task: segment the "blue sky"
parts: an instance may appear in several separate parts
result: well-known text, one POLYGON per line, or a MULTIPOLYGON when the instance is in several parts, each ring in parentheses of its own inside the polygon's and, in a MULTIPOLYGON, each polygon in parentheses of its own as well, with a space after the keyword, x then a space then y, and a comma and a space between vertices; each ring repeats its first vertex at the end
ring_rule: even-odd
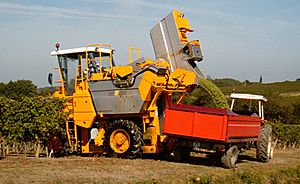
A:
POLYGON ((215 78, 227 77, 242 80, 258 81, 261 74, 264 82, 269 82, 300 79, 300 1, 296 0, 275 1, 271 0, 206 0, 175 1, 123 0, 24 0, 0 0, 0 33, 1 53, 0 82, 6 82, 10 80, 27 79, 31 80, 38 86, 47 86, 47 74, 54 71, 56 64, 56 58, 50 55, 56 42, 61 43, 61 49, 84 46, 91 43, 111 43, 116 51, 115 57, 118 64, 123 65, 127 63, 127 46, 135 46, 141 48, 142 55, 153 60, 154 55, 149 34, 150 29, 173 9, 181 10, 189 20, 191 27, 196 31, 189 35, 190 39, 200 39, 205 58, 198 66, 205 74, 215 78))

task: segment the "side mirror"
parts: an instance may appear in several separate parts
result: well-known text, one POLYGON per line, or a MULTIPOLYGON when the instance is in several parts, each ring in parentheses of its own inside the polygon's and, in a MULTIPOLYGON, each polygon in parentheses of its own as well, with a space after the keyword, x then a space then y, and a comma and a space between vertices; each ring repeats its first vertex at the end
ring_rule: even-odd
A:
POLYGON ((53 81, 53 74, 50 72, 48 75, 48 82, 52 87, 53 81))

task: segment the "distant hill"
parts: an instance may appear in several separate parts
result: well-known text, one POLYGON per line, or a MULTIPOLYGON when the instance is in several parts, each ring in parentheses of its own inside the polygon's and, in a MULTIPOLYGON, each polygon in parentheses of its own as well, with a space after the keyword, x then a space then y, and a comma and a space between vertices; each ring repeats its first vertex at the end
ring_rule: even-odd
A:
POLYGON ((220 90, 224 93, 225 97, 229 95, 234 91, 238 93, 242 93, 259 94, 266 96, 267 98, 274 97, 280 98, 281 104, 299 103, 300 101, 300 80, 270 83, 258 83, 256 82, 252 83, 248 81, 246 82, 241 82, 237 80, 233 79, 229 79, 228 78, 224 79, 216 79, 212 81, 220 88, 220 90))

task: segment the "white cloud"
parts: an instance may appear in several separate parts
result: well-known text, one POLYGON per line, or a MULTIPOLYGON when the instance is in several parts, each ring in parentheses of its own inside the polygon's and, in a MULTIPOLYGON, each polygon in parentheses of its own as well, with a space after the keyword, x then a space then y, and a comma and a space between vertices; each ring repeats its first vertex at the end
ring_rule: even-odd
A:
POLYGON ((101 19, 122 20, 139 20, 140 18, 136 16, 125 15, 119 14, 109 14, 92 12, 88 11, 84 11, 81 9, 72 9, 53 7, 37 5, 27 5, 15 3, 2 3, 1 1, 0 6, 0 12, 2 12, 12 14, 34 15, 55 17, 59 17, 73 19, 80 19, 97 20, 101 19))
POLYGON ((117 5, 126 9, 126 10, 131 9, 139 10, 143 9, 147 9, 149 11, 145 12, 145 16, 147 16, 147 12, 152 11, 159 11, 163 10, 170 11, 174 9, 178 10, 179 11, 184 11, 184 13, 187 13, 195 15, 203 15, 219 17, 222 17, 231 16, 227 13, 223 12, 219 10, 213 9, 204 4, 206 3, 205 2, 201 2, 201 7, 199 1, 195 1, 193 2, 191 1, 187 2, 183 1, 178 3, 179 2, 169 1, 159 1, 139 0, 74 0, 74 1, 94 3, 111 3, 115 5, 117 5), (187 5, 182 5, 182 4, 186 4, 187 5))

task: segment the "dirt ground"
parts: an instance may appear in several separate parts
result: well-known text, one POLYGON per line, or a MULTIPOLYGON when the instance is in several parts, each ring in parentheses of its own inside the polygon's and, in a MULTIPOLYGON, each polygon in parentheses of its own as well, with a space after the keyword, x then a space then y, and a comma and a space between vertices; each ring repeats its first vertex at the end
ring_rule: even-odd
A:
POLYGON ((26 158, 21 156, 2 158, 0 161, 0 183, 86 183, 187 183, 190 176, 220 175, 224 175, 239 171, 248 170, 261 170, 268 171, 288 167, 300 165, 300 149, 295 149, 291 150, 275 150, 273 159, 267 163, 263 163, 257 162, 254 157, 256 155, 254 150, 246 152, 240 155, 240 159, 236 169, 223 169, 220 165, 219 159, 213 158, 207 158, 201 154, 193 157, 189 163, 178 163, 147 158, 131 160, 125 159, 98 157, 84 157, 72 156, 61 158, 26 158))

